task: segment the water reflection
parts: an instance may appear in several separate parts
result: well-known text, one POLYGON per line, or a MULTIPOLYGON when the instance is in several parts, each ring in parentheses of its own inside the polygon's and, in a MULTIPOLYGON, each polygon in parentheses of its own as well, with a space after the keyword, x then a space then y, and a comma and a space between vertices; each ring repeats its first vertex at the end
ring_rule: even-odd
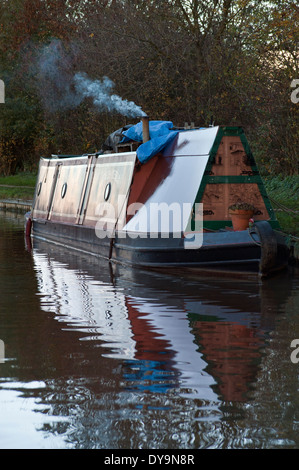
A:
POLYGON ((51 448, 155 449, 298 447, 299 400, 298 393, 298 367, 290 362, 290 341, 299 336, 297 279, 284 275, 262 284, 248 280, 195 279, 185 276, 171 276, 133 270, 118 266, 111 267, 105 262, 41 242, 35 243, 31 252, 24 250, 23 220, 19 226, 7 218, 0 219, 0 338, 5 344, 5 360, 0 366, 0 447, 51 448))
MULTIPOLYGON (((123 387, 131 391, 143 391, 166 392, 174 387, 183 394, 205 400, 245 401, 254 384, 268 333, 273 327, 273 317, 267 315, 272 306, 274 285, 267 286, 249 281, 236 282, 232 288, 231 281, 209 280, 195 281, 191 279, 174 277, 139 271, 119 266, 110 267, 106 262, 77 254, 71 254, 58 247, 37 240, 32 253, 42 309, 53 313, 56 320, 63 323, 62 330, 70 329, 81 333, 80 341, 92 340, 105 350, 100 355, 122 360, 122 372, 123 387)), ((276 302, 275 309, 280 308, 276 302)))

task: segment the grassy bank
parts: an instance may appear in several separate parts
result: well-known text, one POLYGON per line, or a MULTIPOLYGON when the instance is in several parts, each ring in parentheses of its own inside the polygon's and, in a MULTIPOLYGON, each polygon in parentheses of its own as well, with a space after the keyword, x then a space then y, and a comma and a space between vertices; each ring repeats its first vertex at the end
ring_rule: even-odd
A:
POLYGON ((0 200, 11 199, 15 199, 25 201, 31 200, 33 199, 36 180, 36 174, 28 173, 19 173, 19 174, 3 177, 0 176, 0 200))
POLYGON ((292 176, 284 177, 278 176, 273 178, 269 178, 265 180, 265 185, 273 207, 282 230, 286 234, 290 236, 287 239, 287 243, 290 249, 290 261, 296 264, 299 264, 299 176, 292 176))
POLYGON ((284 177, 278 176, 276 177, 268 178, 264 180, 267 192, 271 200, 271 203, 281 227, 282 231, 293 236, 299 237, 299 176, 292 176, 284 177))

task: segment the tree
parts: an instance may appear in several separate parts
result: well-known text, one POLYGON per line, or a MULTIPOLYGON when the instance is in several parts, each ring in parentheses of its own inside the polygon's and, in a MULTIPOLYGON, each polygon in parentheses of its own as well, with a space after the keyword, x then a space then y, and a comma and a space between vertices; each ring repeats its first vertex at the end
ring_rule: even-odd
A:
MULTIPOLYGON (((298 78, 298 59, 296 45, 298 38, 298 8, 293 1, 239 0, 95 0, 90 1, 78 0, 20 0, 9 2, 0 2, 2 11, 0 72, 7 83, 8 98, 12 100, 11 116, 22 116, 26 125, 18 126, 20 141, 9 147, 21 166, 24 159, 21 154, 32 155, 32 161, 37 160, 39 152, 80 153, 99 149, 109 133, 132 121, 132 117, 96 108, 90 96, 77 100, 74 78, 78 72, 86 74, 90 80, 102 80, 105 76, 112 80, 111 92, 126 100, 135 102, 153 119, 168 119, 179 125, 192 121, 199 126, 208 126, 212 117, 216 124, 243 126, 265 171, 298 172, 295 145, 298 134, 298 108, 290 100, 292 78, 298 78)), ((12 141, 13 117, 5 128, 7 141, 12 141)))

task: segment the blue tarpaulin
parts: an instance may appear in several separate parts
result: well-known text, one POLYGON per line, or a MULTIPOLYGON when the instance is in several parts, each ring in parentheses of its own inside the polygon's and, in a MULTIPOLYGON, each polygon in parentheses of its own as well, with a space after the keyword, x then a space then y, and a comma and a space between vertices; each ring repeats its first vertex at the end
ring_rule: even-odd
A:
MULTIPOLYGON (((175 138, 179 131, 173 130, 173 123, 170 121, 149 121, 149 128, 150 140, 140 145, 137 150, 137 156, 140 162, 144 163, 151 159, 155 155, 160 152, 175 138)), ((133 140, 133 141, 142 142, 143 138, 143 126, 141 121, 139 123, 131 127, 123 133, 124 137, 121 142, 127 142, 133 140)))

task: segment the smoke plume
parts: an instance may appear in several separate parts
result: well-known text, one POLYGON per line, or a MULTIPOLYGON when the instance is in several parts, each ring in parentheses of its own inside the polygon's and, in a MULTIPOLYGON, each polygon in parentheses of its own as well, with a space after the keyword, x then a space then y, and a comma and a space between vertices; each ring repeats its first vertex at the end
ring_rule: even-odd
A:
POLYGON ((103 77, 102 81, 90 79, 85 73, 76 73, 73 80, 77 95, 83 99, 86 97, 92 98, 94 106, 101 110, 107 110, 110 112, 116 112, 129 117, 138 117, 145 115, 140 106, 137 106, 134 102, 122 99, 120 96, 111 93, 114 87, 114 83, 107 77, 103 77))
POLYGON ((145 115, 140 106, 131 101, 125 100, 118 95, 113 93, 115 84, 106 76, 101 79, 92 79, 85 73, 81 72, 73 73, 76 51, 69 46, 69 50, 67 52, 59 40, 52 40, 50 44, 41 51, 38 58, 37 83, 43 105, 49 112, 53 112, 76 108, 84 99, 88 98, 92 100, 94 106, 100 111, 116 112, 127 117, 140 117, 145 115))

